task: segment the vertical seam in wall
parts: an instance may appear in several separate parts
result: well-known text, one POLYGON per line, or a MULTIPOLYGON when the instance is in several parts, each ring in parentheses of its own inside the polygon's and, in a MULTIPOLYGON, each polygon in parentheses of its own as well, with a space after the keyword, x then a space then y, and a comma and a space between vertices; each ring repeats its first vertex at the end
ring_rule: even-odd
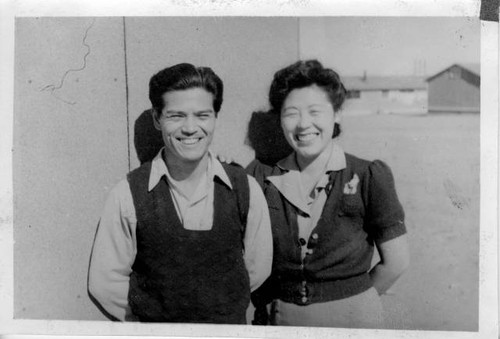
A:
POLYGON ((130 133, 129 110, 129 97, 128 78, 127 55, 126 34, 126 30, 125 17, 122 17, 123 27, 123 35, 124 57, 125 78, 126 100, 126 106, 127 136, 128 168, 129 172, 131 170, 130 147, 130 133))
POLYGON ((301 55, 300 50, 301 50, 300 41, 300 17, 298 17, 297 20, 297 54, 297 60, 299 60, 301 59, 301 55))

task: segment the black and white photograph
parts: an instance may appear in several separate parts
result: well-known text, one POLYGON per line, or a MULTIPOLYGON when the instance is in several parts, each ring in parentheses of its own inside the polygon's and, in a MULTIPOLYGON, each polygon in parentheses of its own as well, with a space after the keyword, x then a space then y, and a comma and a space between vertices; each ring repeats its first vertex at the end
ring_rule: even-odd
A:
POLYGON ((498 21, 495 35, 485 34, 487 23, 479 18, 479 4, 464 14, 400 15, 337 13, 331 9, 311 15, 292 12, 259 15, 196 13, 194 3, 174 5, 189 9, 180 15, 163 10, 157 14, 53 15, 26 11, 13 17, 12 83, 8 154, 11 170, 6 197, 11 203, 2 209, 2 244, 7 244, 3 261, 11 261, 0 283, 2 310, 6 334, 108 335, 281 338, 326 337, 498 337, 498 21))

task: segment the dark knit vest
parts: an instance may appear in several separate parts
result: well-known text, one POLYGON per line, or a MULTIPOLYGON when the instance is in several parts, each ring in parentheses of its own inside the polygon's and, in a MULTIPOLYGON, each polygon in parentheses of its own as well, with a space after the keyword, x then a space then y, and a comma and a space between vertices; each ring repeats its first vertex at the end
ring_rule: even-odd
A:
POLYGON ((214 180, 214 219, 212 229, 207 231, 194 231, 184 229, 177 215, 165 176, 152 191, 148 193, 148 183, 152 163, 147 163, 127 175, 137 216, 137 254, 132 269, 128 299, 132 312, 140 321, 157 322, 176 322, 246 324, 246 312, 250 298, 249 278, 243 259, 243 239, 249 202, 249 193, 248 180, 243 169, 232 165, 222 164, 231 181, 233 189, 228 188, 217 176, 214 180))
MULTIPOLYGON (((270 213, 274 243, 273 270, 271 278, 251 296, 255 304, 264 304, 277 297, 282 300, 300 305, 343 299, 363 292, 371 287, 372 283, 368 274, 374 250, 374 243, 365 228, 364 217, 364 185, 366 189, 369 162, 346 154, 347 167, 343 170, 331 172, 327 191, 328 195, 320 218, 306 243, 310 253, 302 260, 301 255, 301 244, 299 237, 296 208, 288 202, 274 185, 268 181, 262 182, 270 213), (344 187, 353 177, 354 172, 361 178, 356 194, 350 195, 343 194, 344 187)), ((276 166, 271 170, 267 167, 267 175, 280 175, 283 170, 276 166)))

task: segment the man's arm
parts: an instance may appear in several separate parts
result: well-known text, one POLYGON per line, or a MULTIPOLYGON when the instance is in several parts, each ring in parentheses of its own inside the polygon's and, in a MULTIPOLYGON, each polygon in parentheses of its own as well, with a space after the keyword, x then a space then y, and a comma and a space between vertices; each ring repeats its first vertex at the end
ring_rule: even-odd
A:
POLYGON ((136 253, 136 239, 135 235, 136 221, 135 211, 129 186, 127 181, 123 180, 111 191, 106 202, 99 224, 95 238, 91 256, 88 280, 88 289, 90 294, 106 312, 115 318, 122 321, 133 318, 128 305, 129 278, 136 253))
POLYGON ((250 176, 247 176, 249 180, 250 201, 246 228, 244 240, 245 251, 244 256, 244 260, 249 274, 251 291, 256 290, 269 276, 271 272, 273 252, 273 246, 271 228, 268 207, 264 194, 254 178, 250 176))

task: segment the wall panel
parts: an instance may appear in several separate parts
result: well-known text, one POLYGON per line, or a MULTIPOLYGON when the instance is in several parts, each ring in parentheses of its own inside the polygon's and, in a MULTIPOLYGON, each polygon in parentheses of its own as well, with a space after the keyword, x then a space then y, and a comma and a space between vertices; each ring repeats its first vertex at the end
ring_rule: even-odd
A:
POLYGON ((23 18, 16 20, 14 144, 13 162, 14 184, 14 309, 16 318, 47 319, 102 319, 101 315, 90 301, 86 291, 86 280, 89 257, 96 226, 107 192, 121 178, 128 168, 127 121, 126 117, 123 31, 121 18, 23 18))
MULTIPOLYGON (((213 149, 230 156, 237 161, 245 165, 253 158, 253 151, 244 144, 248 122, 253 111, 267 108, 267 94, 274 72, 298 59, 298 18, 281 18, 181 17, 163 17, 161 18, 126 18, 127 54, 129 80, 130 124, 133 131, 136 118, 151 106, 148 96, 148 85, 150 77, 161 69, 182 62, 188 62, 198 66, 210 66, 224 81, 224 99, 213 144, 213 149)), ((133 144, 133 135, 131 131, 131 160, 132 168, 139 164, 133 144)))
POLYGON ((179 62, 188 62, 212 67, 223 79, 226 88, 213 148, 245 164, 254 154, 244 143, 247 123, 253 110, 267 108, 267 93, 273 73, 279 68, 297 59, 297 18, 211 18, 24 18, 16 20, 14 143, 13 167, 14 177, 14 310, 16 319, 62 319, 95 320, 105 319, 88 298, 86 286, 88 263, 97 222, 108 192, 129 170, 139 164, 134 145, 134 125, 140 114, 151 107, 148 98, 148 81, 153 74, 163 68, 179 62))

